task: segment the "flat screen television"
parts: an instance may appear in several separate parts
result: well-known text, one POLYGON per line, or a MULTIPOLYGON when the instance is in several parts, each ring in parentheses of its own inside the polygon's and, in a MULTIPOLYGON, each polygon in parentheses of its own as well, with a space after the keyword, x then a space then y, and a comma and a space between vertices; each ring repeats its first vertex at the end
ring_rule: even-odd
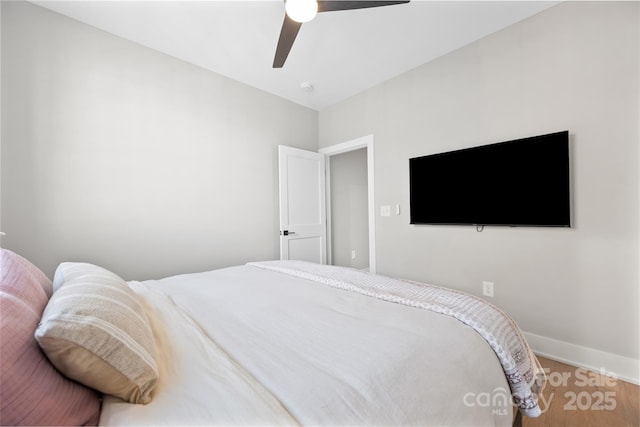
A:
POLYGON ((524 226, 555 227, 571 227, 569 151, 569 139, 568 130, 555 133, 413 158, 409 159, 410 173, 410 224, 524 226))

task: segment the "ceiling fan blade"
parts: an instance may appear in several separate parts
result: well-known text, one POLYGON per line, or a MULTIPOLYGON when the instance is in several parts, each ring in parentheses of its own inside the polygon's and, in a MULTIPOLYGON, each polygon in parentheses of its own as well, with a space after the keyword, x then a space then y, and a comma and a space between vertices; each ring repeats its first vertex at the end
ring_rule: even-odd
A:
POLYGON ((409 3, 409 0, 391 1, 393 0, 374 0, 370 1, 362 0, 318 0, 318 12, 324 12, 356 9, 369 8, 409 3))
POLYGON ((282 68, 286 60, 302 24, 292 20, 285 14, 285 16, 278 42, 275 56, 273 64, 273 68, 282 68))

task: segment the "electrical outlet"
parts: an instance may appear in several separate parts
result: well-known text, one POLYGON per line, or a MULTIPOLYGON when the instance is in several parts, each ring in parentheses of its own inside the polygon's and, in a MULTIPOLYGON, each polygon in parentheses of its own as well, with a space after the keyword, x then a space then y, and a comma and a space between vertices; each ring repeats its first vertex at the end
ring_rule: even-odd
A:
POLYGON ((352 250, 351 253, 351 259, 356 259, 356 250, 352 250))
POLYGON ((494 283, 492 282, 483 281, 482 284, 483 295, 486 296, 490 297, 494 297, 494 283))

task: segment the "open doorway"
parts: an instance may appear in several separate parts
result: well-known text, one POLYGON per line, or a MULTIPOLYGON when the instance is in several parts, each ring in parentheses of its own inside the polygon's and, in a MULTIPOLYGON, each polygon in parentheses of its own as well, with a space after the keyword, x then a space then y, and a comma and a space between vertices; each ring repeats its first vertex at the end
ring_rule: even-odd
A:
POLYGON ((376 272, 375 231, 374 176, 373 135, 364 137, 321 149, 319 153, 326 154, 327 226, 327 260, 329 264, 345 266, 376 272))
POLYGON ((330 207, 331 227, 328 231, 331 236, 331 261, 332 265, 355 268, 361 270, 369 270, 368 231, 368 196, 367 173, 367 156, 366 147, 332 156, 328 164, 330 176, 330 207))

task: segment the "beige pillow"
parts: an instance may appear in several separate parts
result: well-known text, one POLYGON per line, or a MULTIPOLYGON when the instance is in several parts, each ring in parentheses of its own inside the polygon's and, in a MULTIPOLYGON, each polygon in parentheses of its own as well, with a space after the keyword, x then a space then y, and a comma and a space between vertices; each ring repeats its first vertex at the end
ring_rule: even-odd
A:
POLYGON ((151 392, 158 378, 158 370, 155 358, 155 347, 150 324, 135 294, 119 276, 103 268, 91 264, 79 263, 62 263, 56 272, 57 289, 49 301, 35 334, 36 339, 51 362, 66 376, 104 393, 116 396, 133 403, 148 403, 151 399, 151 392))

